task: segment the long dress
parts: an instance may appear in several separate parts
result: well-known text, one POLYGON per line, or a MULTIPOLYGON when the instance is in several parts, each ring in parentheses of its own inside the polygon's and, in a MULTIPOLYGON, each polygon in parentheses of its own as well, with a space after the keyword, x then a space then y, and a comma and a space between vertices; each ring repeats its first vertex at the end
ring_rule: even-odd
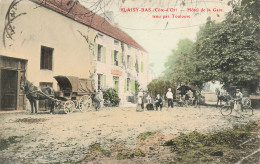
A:
POLYGON ((137 112, 141 112, 145 110, 143 108, 142 110, 143 96, 143 92, 139 92, 137 98, 138 96, 138 100, 136 110, 137 112))

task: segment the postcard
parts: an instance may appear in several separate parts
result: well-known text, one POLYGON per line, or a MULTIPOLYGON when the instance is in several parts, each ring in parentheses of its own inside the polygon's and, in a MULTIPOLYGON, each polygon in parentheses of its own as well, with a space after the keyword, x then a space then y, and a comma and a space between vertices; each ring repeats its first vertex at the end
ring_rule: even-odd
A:
POLYGON ((169 163, 245 163, 256 164, 260 162, 259 135, 260 119, 260 40, 259 11, 260 2, 255 0, 217 0, 213 1, 203 0, 51 0, 0 0, 0 160, 0 164, 19 163, 112 163, 169 163))

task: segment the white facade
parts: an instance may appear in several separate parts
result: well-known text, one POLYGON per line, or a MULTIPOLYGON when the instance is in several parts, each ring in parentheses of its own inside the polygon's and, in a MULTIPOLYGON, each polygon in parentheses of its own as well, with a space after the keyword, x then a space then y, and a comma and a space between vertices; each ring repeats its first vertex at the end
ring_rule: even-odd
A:
POLYGON ((148 79, 148 56, 147 52, 145 52, 123 42, 117 40, 100 32, 99 32, 95 43, 95 85, 96 89, 102 88, 103 89, 112 88, 116 88, 114 80, 115 76, 119 79, 118 86, 118 92, 121 99, 120 104, 124 104, 127 100, 127 96, 133 96, 135 93, 135 80, 140 84, 139 88, 147 89, 148 79), (114 62, 115 58, 117 58, 118 63, 114 62), (98 48, 102 47, 101 50, 98 48), (117 57, 115 56, 117 52, 117 57), (101 57, 98 55, 101 54, 101 57), (135 64, 138 63, 138 66, 135 64))
MULTIPOLYGON (((71 19, 44 7, 37 7, 36 3, 26 0, 18 3, 15 10, 16 14, 25 13, 13 21, 12 26, 15 27, 15 34, 12 35, 12 39, 5 37, 6 47, 4 47, 3 41, 3 28, 0 28, 0 55, 19 58, 28 59, 27 68, 27 79, 32 82, 37 86, 39 86, 40 82, 47 82, 53 84, 54 89, 57 89, 57 81, 52 77, 57 75, 74 76, 82 78, 89 78, 91 71, 93 74, 94 66, 92 62, 93 53, 91 49, 91 43, 94 48, 94 39, 97 33, 96 31, 71 19), (52 69, 40 69, 41 57, 41 47, 43 46, 48 47, 53 49, 52 60, 52 69), (88 44, 82 35, 86 35, 90 39, 88 44)), ((5 1, 1 1, 0 8, 1 13, 0 18, 0 27, 6 27, 6 20, 5 16, 12 1, 3 0, 5 1)))
MULTIPOLYGON (((103 88, 115 88, 113 77, 118 78, 118 92, 121 99, 121 104, 125 103, 128 96, 132 96, 134 93, 135 80, 139 82, 141 88, 146 88, 148 75, 148 54, 145 52, 103 33, 91 26, 86 25, 69 13, 63 14, 43 6, 39 7, 36 3, 30 0, 19 1, 15 7, 8 12, 13 1, 5 0, 0 2, 0 27, 7 27, 5 28, 0 28, 0 55, 12 58, 23 59, 27 60, 26 73, 27 79, 37 86, 40 86, 41 83, 49 83, 56 90, 58 89, 56 80, 52 77, 59 75, 70 76, 75 76, 81 78, 94 78, 96 90, 98 87, 98 75, 103 78, 99 85, 103 88), (41 56, 43 47, 52 50, 51 61, 51 68, 47 69, 43 69, 41 65, 42 61, 41 56), (116 50, 118 53, 118 66, 115 65, 111 58, 116 50), (13 27, 15 32, 11 34, 12 39, 7 36, 10 32, 10 28, 8 28, 8 23, 13 27), (99 45, 101 45, 101 51, 102 55, 98 59, 99 45), (12 22, 8 22, 7 16, 9 16, 11 19, 17 16, 12 22), (136 72, 135 65, 137 60, 139 68, 136 72), (127 56, 130 56, 129 65, 127 67, 127 56), (127 88, 127 79, 130 79, 130 83, 127 88), (119 60, 121 54, 123 59, 119 60), (121 45, 124 45, 123 50, 121 45)), ((7 69, 0 65, 0 69, 7 69)))

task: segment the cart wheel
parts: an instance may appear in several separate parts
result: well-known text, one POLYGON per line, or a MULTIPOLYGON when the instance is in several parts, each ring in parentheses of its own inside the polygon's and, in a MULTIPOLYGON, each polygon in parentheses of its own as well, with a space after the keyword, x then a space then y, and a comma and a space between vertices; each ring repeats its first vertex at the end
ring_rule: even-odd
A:
POLYGON ((82 112, 85 111, 89 110, 90 109, 92 105, 92 101, 90 96, 86 95, 84 97, 83 95, 79 101, 79 108, 82 112))
POLYGON ((232 108, 229 106, 225 106, 225 105, 219 110, 221 110, 221 114, 224 116, 230 115, 232 112, 232 108))
POLYGON ((67 113, 72 113, 74 111, 75 107, 75 103, 74 102, 70 100, 71 101, 66 101, 64 104, 64 111, 67 115, 67 113))

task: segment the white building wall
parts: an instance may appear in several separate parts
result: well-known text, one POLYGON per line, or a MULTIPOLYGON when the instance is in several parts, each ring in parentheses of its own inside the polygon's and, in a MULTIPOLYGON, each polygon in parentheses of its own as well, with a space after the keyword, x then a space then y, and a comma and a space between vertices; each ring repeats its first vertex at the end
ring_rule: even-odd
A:
POLYGON ((97 83, 98 85, 98 74, 101 74, 106 76, 106 85, 103 84, 102 88, 105 89, 109 88, 113 88, 113 76, 118 76, 119 78, 119 96, 121 99, 120 103, 123 104, 127 102, 127 96, 133 96, 134 94, 131 90, 131 83, 129 87, 129 91, 125 91, 126 79, 128 78, 132 79, 136 79, 140 84, 140 88, 146 89, 147 88, 148 76, 148 55, 147 53, 136 48, 132 46, 128 46, 124 42, 123 62, 124 60, 125 65, 121 64, 123 65, 116 66, 111 62, 113 62, 111 57, 112 51, 116 50, 116 51, 120 52, 118 54, 122 53, 121 41, 117 44, 113 43, 115 39, 111 37, 101 33, 100 34, 104 35, 101 37, 97 37, 96 42, 97 46, 99 44, 105 47, 106 55, 106 64, 102 61, 97 61, 97 53, 98 51, 96 49, 96 55, 94 59, 96 68, 95 71, 95 81, 96 87, 95 85, 96 90, 98 88, 97 83), (127 67, 127 57, 129 54, 132 59, 132 67, 128 68, 127 67), (139 70, 138 74, 135 68, 135 64, 137 58, 138 60, 139 70), (114 70, 116 70, 122 73, 121 75, 116 75, 111 72, 114 70), (143 68, 143 72, 141 72, 141 63, 142 61, 144 66, 143 68))
MULTIPOLYGON (((56 80, 52 77, 57 75, 76 76, 82 78, 89 78, 92 73, 95 73, 94 77, 97 88, 97 74, 101 74, 106 75, 106 84, 105 88, 113 87, 113 76, 119 76, 119 95, 122 104, 126 102, 126 97, 135 94, 130 91, 125 92, 125 82, 128 77, 138 80, 142 88, 146 89, 148 74, 147 70, 148 62, 148 54, 132 46, 128 47, 124 42, 124 52, 123 56, 126 65, 127 59, 127 55, 131 56, 133 64, 132 68, 127 68, 123 65, 115 66, 111 63, 111 52, 115 50, 122 54, 121 41, 116 45, 113 38, 104 34, 102 38, 96 36, 98 32, 65 16, 43 7, 39 7, 34 3, 28 0, 25 0, 18 3, 16 11, 17 15, 21 13, 26 13, 15 20, 12 24, 15 28, 15 33, 13 36, 13 40, 7 39, 6 42, 6 49, 3 45, 2 40, 3 40, 2 35, 0 35, 0 53, 1 55, 26 59, 28 60, 27 73, 27 79, 37 85, 38 87, 40 82, 49 82, 53 83, 54 89, 57 89, 56 80), (45 46, 54 48, 53 55, 53 70, 41 70, 40 66, 41 46, 45 46), (106 50, 106 63, 97 61, 97 56, 93 56, 94 50, 95 49, 94 42, 95 42, 104 46, 106 50), (138 59, 139 69, 139 73, 136 72, 135 67, 136 58, 138 59), (113 69, 122 73, 119 75, 113 75, 112 73, 113 69), (141 72, 141 62, 145 63, 144 64, 143 72, 141 72), (83 36, 88 37, 89 42, 88 44, 83 36)), ((0 6, 1 13, 2 13, 6 13, 12 1, 1 1, 0 6)), ((1 14, 0 17, 0 27, 5 27, 5 14, 1 14)), ((3 28, 1 28, 0 33, 3 34, 3 28)))
POLYGON ((39 82, 52 82, 55 89, 57 89, 56 80, 52 77, 58 75, 75 76, 83 78, 89 78, 90 74, 94 72, 94 67, 92 59, 93 53, 91 49, 91 41, 93 48, 94 39, 97 33, 96 31, 71 19, 44 7, 36 7, 36 4, 28 0, 24 0, 17 4, 16 16, 21 13, 27 13, 14 20, 12 24, 15 28, 15 33, 13 36, 13 40, 9 39, 6 39, 6 49, 3 45, 3 27, 5 27, 5 15, 11 2, 12 1, 1 1, 0 6, 1 15, 0 16, 0 54, 6 56, 28 59, 27 72, 27 79, 32 82, 37 86, 39 86, 39 82), (53 70, 41 70, 40 66, 41 46, 45 46, 54 48, 53 55, 53 70), (89 37, 89 44, 85 39, 82 35, 89 37))

